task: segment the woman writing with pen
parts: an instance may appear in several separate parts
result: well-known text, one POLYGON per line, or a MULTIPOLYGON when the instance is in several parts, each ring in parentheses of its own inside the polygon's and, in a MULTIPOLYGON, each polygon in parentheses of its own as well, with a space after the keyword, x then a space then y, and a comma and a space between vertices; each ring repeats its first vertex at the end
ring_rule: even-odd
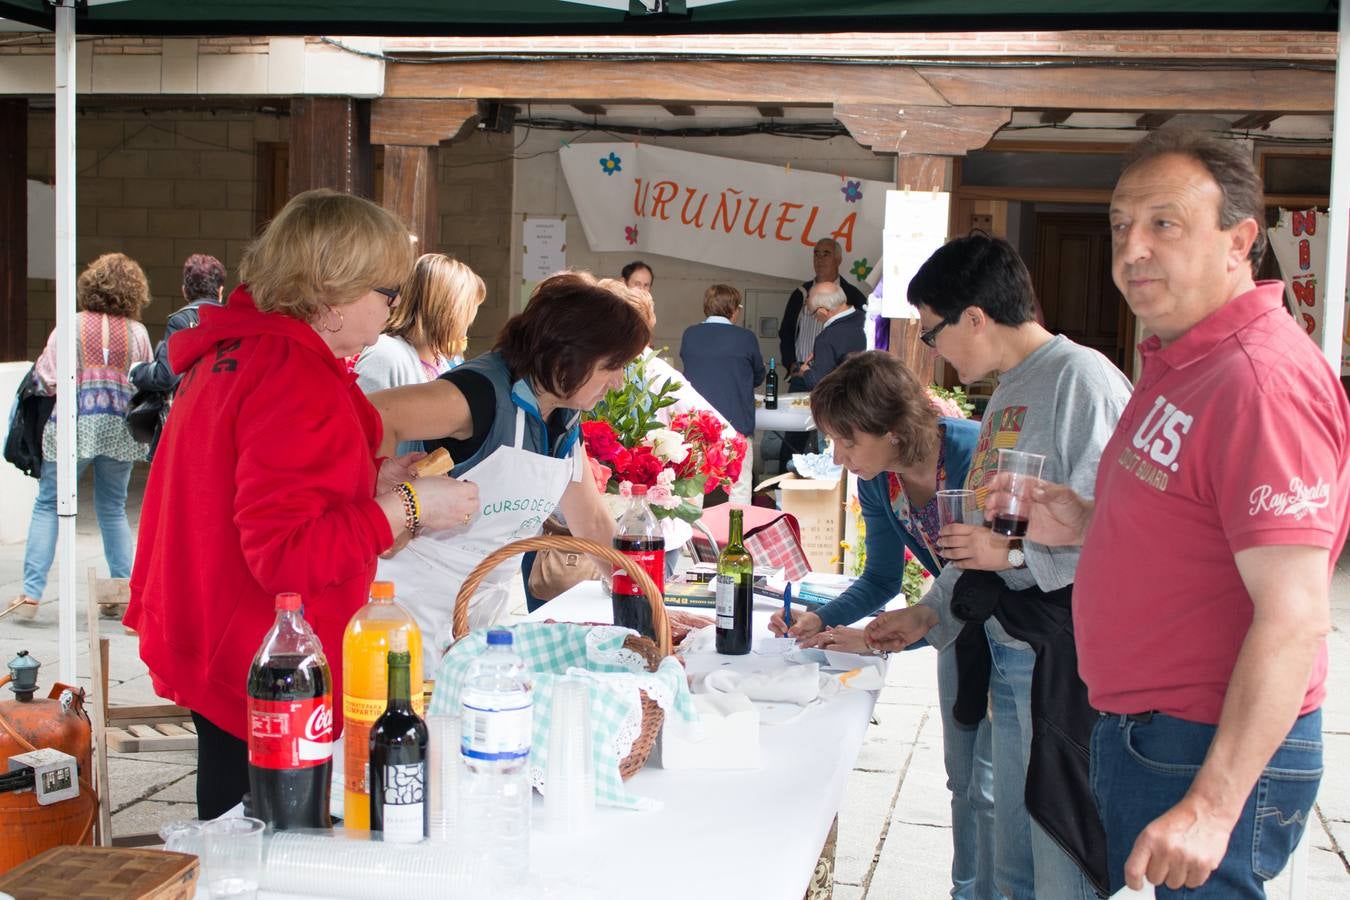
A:
MULTIPOLYGON (((773 614, 769 626, 776 634, 797 637, 800 645, 869 653, 862 629, 842 627, 878 611, 901 591, 906 548, 935 576, 946 563, 977 559, 995 551, 986 528, 950 525, 939 534, 937 491, 963 488, 978 434, 977 422, 939 416, 927 393, 899 359, 880 350, 853 355, 822 380, 811 392, 811 411, 817 426, 833 443, 835 460, 859 478, 858 492, 866 529, 866 562, 862 576, 838 598, 812 612, 793 610, 787 623, 783 610, 773 614)), ((952 797, 953 844, 953 898, 984 898, 996 896, 993 881, 993 798, 990 736, 987 718, 974 730, 957 725, 952 712, 957 684, 954 645, 938 655, 938 679, 944 741, 944 761, 952 797)))

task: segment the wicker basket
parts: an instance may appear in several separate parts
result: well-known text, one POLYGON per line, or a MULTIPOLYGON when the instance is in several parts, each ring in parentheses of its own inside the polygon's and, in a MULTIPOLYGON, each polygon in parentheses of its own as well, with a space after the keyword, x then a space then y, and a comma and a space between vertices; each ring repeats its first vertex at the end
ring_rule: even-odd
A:
MULTIPOLYGON (((648 574, 627 556, 593 541, 572 536, 554 536, 546 535, 512 542, 489 554, 467 576, 456 598, 452 622, 452 635, 457 640, 468 633, 468 606, 471 598, 485 577, 499 565, 517 555, 538 550, 557 550, 586 553, 603 562, 623 568, 639 585, 648 599, 657 638, 655 643, 646 638, 632 635, 625 639, 624 647, 641 655, 646 660, 648 671, 655 671, 661 660, 671 654, 670 629, 662 595, 648 574)), ((652 751, 664 721, 664 712, 656 702, 642 692, 642 721, 641 730, 628 755, 619 764, 620 775, 625 781, 642 768, 652 751)))
POLYGON ((74 898, 99 898, 103 900, 192 900, 199 871, 198 859, 193 855, 155 850, 74 846, 58 846, 46 851, 0 877, 0 891, 11 895, 17 900, 70 900, 74 898))

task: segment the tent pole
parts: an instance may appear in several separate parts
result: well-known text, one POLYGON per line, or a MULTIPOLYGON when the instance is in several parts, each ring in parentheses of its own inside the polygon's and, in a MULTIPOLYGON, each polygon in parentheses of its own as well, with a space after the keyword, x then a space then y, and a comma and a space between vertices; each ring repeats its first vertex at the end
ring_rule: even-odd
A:
POLYGON ((76 182, 76 130, 75 118, 76 60, 74 0, 53 0, 56 30, 55 75, 55 181, 56 208, 55 223, 57 370, 57 491, 59 567, 58 646, 60 681, 73 686, 77 681, 77 606, 75 593, 77 492, 76 487, 76 314, 75 286, 76 182))
POLYGON ((1322 334, 1322 350, 1338 376, 1342 370, 1342 349, 1344 345, 1347 247, 1350 230, 1350 112, 1350 61, 1347 57, 1347 45, 1350 40, 1350 3, 1342 1, 1339 5, 1339 25, 1334 99, 1332 157, 1326 281, 1326 306, 1322 334))

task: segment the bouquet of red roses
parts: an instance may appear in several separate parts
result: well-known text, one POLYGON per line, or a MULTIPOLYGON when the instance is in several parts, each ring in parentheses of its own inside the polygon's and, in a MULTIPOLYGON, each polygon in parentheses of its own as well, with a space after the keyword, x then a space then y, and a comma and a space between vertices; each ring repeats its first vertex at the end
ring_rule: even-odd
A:
POLYGON ((693 523, 702 515, 701 496, 720 487, 727 488, 739 477, 747 447, 745 440, 708 412, 683 412, 672 417, 667 427, 656 414, 674 404, 674 387, 668 382, 654 391, 646 387, 644 364, 640 359, 622 389, 610 392, 581 425, 583 438, 597 484, 606 493, 623 494, 627 486, 639 484, 648 486, 647 498, 657 518, 679 518, 693 523))

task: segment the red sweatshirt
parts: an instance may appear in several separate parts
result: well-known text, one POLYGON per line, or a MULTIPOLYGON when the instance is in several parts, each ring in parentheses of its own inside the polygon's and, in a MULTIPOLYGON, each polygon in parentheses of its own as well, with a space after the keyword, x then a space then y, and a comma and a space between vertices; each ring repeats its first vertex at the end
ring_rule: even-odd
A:
MULTIPOLYGON (((168 343, 172 368, 184 373, 154 461, 144 499, 126 623, 140 634, 140 656, 148 666, 156 693, 198 713, 235 736, 246 740, 246 684, 251 661, 274 620, 274 596, 287 590, 301 593, 305 616, 321 640, 334 680, 334 698, 341 698, 341 638, 350 616, 365 602, 379 552, 393 543, 389 523, 374 500, 381 421, 349 373, 310 326, 286 315, 259 312, 242 286, 223 308, 203 307, 199 327, 178 331, 168 343)), ((341 701, 333 706, 340 727, 341 701)))

